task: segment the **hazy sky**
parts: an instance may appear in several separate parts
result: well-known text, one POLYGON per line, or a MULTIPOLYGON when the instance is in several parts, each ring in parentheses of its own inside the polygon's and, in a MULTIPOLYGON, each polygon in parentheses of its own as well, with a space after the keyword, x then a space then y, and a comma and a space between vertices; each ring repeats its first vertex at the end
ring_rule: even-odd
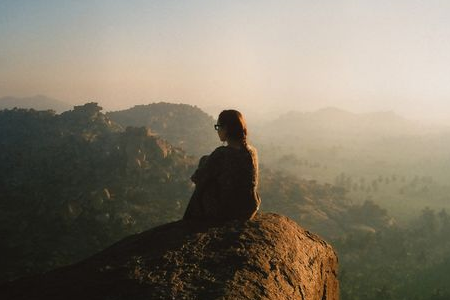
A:
POLYGON ((163 101, 196 104, 203 107, 233 107, 264 112, 289 109, 310 110, 328 106, 335 106, 354 111, 393 110, 406 116, 445 119, 450 112, 450 1, 379 0, 375 1, 268 1, 264 0, 246 1, 170 1, 102 0, 70 1, 0 0, 0 95, 26 96, 42 94, 75 104, 93 100, 98 101, 108 110, 128 107, 135 104, 163 101))

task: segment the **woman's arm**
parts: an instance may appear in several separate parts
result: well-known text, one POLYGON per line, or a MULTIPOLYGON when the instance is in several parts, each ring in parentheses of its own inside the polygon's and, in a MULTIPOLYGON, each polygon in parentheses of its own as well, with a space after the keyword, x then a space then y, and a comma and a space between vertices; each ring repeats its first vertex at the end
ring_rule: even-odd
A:
POLYGON ((208 160, 209 156, 210 155, 205 155, 201 157, 199 161, 198 167, 194 174, 191 176, 191 180, 195 183, 197 183, 199 179, 200 175, 201 177, 203 172, 204 173, 202 170, 205 168, 206 161, 208 160))
POLYGON ((191 177, 191 179, 197 186, 205 184, 211 179, 217 177, 219 171, 220 165, 220 151, 218 147, 209 155, 202 156, 199 162, 199 165, 197 169, 191 177))

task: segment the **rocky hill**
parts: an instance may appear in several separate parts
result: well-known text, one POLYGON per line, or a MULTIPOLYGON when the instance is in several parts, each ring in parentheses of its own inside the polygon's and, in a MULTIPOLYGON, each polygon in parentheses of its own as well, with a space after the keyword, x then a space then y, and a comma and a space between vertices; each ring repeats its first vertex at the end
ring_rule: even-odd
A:
POLYGON ((331 246, 315 235, 302 229, 294 222, 284 217, 273 214, 259 214, 255 219, 247 222, 233 221, 222 224, 207 224, 200 222, 177 222, 168 224, 128 237, 99 253, 77 264, 55 270, 40 276, 21 279, 0 286, 0 298, 5 299, 136 299, 220 299, 224 300, 253 299, 280 299, 339 300, 337 273, 337 258, 331 246))
POLYGON ((107 115, 110 119, 124 127, 129 126, 144 126, 148 128, 155 134, 160 136, 168 141, 173 145, 181 148, 190 154, 198 156, 208 154, 218 146, 220 145, 218 138, 213 126, 215 122, 213 118, 204 112, 198 107, 185 104, 177 104, 160 102, 146 105, 137 105, 132 108, 120 111, 108 112, 107 115))
POLYGON ((53 111, 43 111, 16 109, 0 111, 0 195, 0 234, 2 238, 0 245, 0 281, 31 273, 42 272, 86 257, 106 247, 124 236, 161 224, 179 219, 183 212, 192 191, 192 185, 189 179, 197 162, 182 151, 156 136, 151 135, 146 128, 128 128, 124 130, 104 115, 97 103, 88 103, 58 115, 53 111))

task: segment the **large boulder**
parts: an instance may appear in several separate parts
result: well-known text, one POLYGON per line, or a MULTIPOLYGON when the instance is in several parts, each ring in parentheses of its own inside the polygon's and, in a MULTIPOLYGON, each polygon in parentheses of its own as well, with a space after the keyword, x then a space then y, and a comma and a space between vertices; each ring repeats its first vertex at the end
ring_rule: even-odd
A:
POLYGON ((303 229, 286 217, 274 214, 258 214, 254 220, 244 222, 240 221, 232 221, 220 224, 182 221, 167 224, 126 238, 97 254, 79 263, 55 270, 39 276, 18 279, 0 286, 0 299, 169 299, 199 299, 204 300, 223 299, 283 299, 332 300, 339 299, 337 272, 337 257, 331 246, 317 236, 303 229))

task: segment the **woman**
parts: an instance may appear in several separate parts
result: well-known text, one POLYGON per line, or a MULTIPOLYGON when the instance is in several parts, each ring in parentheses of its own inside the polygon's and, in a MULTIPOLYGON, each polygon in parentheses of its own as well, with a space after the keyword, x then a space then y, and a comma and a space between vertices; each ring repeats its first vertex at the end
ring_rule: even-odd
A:
POLYGON ((248 220, 252 218, 258 209, 261 201, 257 192, 258 180, 258 161, 256 149, 247 143, 247 130, 245 121, 241 113, 235 110, 224 110, 219 115, 215 128, 221 141, 227 142, 227 146, 219 146, 209 155, 200 158, 199 167, 190 178, 197 185, 185 213, 183 219, 192 219, 218 221, 234 219, 248 220))

